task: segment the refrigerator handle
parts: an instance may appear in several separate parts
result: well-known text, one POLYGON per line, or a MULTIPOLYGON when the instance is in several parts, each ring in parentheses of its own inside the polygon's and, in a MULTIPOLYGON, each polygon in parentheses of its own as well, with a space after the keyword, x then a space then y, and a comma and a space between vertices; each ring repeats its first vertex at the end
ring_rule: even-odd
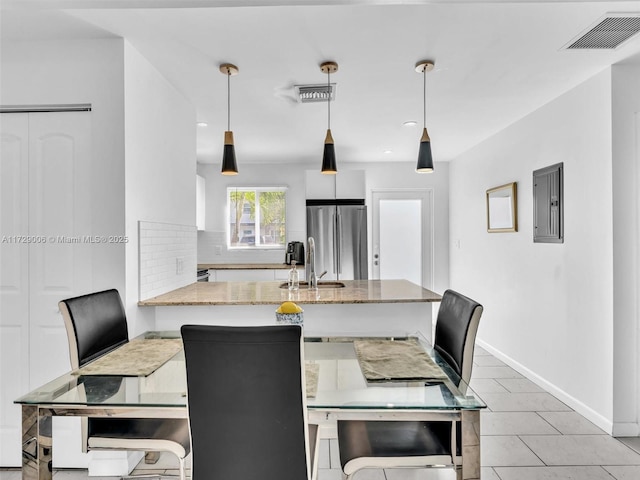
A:
MULTIPOLYGON (((336 271, 338 275, 342 273, 341 270, 341 257, 342 227, 342 223, 341 218, 340 211, 341 210, 337 209, 336 220, 337 218, 336 227, 336 240, 335 244, 336 252, 336 271)), ((336 278, 339 279, 339 277, 336 278)))
POLYGON ((337 279, 337 247, 336 243, 337 237, 337 225, 336 212, 334 207, 331 214, 331 224, 332 230, 331 228, 332 239, 331 239, 333 247, 332 258, 331 257, 332 263, 332 273, 336 275, 337 279))

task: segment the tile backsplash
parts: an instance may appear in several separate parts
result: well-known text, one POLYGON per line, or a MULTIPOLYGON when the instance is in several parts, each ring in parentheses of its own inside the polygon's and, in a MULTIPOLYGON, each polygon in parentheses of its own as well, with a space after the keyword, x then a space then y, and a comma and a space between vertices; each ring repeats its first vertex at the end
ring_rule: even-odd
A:
POLYGON ((198 239, 196 226, 139 221, 139 300, 145 300, 170 291, 190 284, 196 281, 198 239))

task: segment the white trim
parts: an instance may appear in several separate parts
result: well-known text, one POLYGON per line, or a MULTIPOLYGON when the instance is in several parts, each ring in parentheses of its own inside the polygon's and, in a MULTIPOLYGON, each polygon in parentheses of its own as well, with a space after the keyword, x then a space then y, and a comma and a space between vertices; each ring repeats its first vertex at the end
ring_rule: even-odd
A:
POLYGON ((426 468, 434 465, 453 466, 452 458, 447 455, 437 455, 432 456, 415 456, 393 457, 358 457, 346 463, 343 470, 346 475, 352 475, 359 470, 366 468, 392 468, 415 467, 422 467, 426 468))
MULTIPOLYGON (((70 363, 72 370, 77 370, 79 367, 79 351, 77 343, 76 331, 66 301, 64 299, 58 303, 59 310, 63 318, 68 340, 70 363)), ((87 442, 88 436, 88 417, 81 417, 80 421, 81 435, 81 453, 88 453, 88 446, 87 442)), ((80 390, 84 393, 84 389, 80 390)))
POLYGON ((301 396, 303 412, 303 423, 305 442, 305 449, 307 472, 307 479, 312 480, 312 473, 311 456, 309 438, 308 420, 306 396, 306 371, 304 353, 304 339, 301 327, 300 332, 300 346, 299 350, 300 354, 300 358, 301 396))
POLYGON ((88 442, 89 449, 135 450, 148 451, 163 451, 170 452, 183 459, 186 455, 185 449, 178 443, 170 440, 158 439, 150 439, 146 438, 142 439, 111 438, 105 437, 89 437, 88 442))
POLYGON ((77 370, 79 367, 79 358, 76 334, 72 319, 67 305, 64 300, 58 303, 59 310, 63 318, 68 340, 70 362, 72 370, 77 370))
POLYGON ((473 356, 478 327, 479 327, 479 322, 483 312, 483 305, 479 305, 475 307, 470 320, 463 350, 463 359, 461 367, 461 377, 465 385, 460 386, 465 390, 462 394, 466 394, 466 387, 470 381, 472 373, 473 363, 473 356))
MULTIPOLYGON (((636 292, 634 309, 636 316, 636 327, 635 368, 635 387, 636 415, 634 424, 620 423, 614 423, 613 434, 621 436, 640 436, 640 383, 637 379, 640 368, 640 297, 636 292), (636 434, 626 435, 617 431, 626 433, 632 430, 636 434), (629 428, 633 424, 633 429, 629 428)), ((634 116, 635 126, 634 152, 636 161, 634 165, 638 165, 640 161, 640 112, 636 111, 634 116)), ((640 218, 640 169, 636 168, 635 190, 636 200, 635 208, 637 217, 640 218)), ((634 279, 637 288, 640 281, 640 253, 637 248, 637 239, 634 253, 636 260, 634 279)), ((635 238, 640 240, 640 220, 636 224, 635 238)), ((614 397, 616 392, 614 387, 614 397)))
POLYGON ((288 191, 289 187, 285 185, 269 186, 262 186, 240 185, 226 187, 227 193, 227 197, 231 192, 242 191, 247 191, 251 192, 255 191, 268 192, 284 191, 284 192, 288 191))
POLYGON ((566 392, 531 370, 480 339, 476 339, 477 344, 502 361, 550 393, 576 411, 610 435, 613 435, 613 422, 594 410, 566 392))

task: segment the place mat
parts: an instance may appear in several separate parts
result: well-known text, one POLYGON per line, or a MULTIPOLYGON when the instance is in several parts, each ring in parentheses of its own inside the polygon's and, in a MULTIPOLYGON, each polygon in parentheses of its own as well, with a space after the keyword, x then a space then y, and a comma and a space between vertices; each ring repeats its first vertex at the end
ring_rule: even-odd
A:
POLYGON ((365 378, 370 381, 393 380, 443 380, 449 378, 426 352, 416 339, 398 340, 368 339, 354 341, 354 346, 359 364, 365 378))
POLYGON ((306 390, 306 397, 311 398, 315 398, 317 391, 319 371, 320 364, 305 362, 305 368, 306 390))
POLYGON ((152 373, 169 360, 182 349, 182 341, 179 337, 172 339, 135 339, 78 369, 74 373, 80 375, 146 376, 152 373))

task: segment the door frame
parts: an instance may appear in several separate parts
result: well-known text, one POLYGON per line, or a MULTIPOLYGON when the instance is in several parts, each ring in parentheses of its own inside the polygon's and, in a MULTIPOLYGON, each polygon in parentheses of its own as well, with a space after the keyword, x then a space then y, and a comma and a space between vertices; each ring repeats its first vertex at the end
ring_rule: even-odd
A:
POLYGON ((377 188, 371 190, 372 220, 371 254, 372 258, 371 267, 372 278, 379 278, 379 270, 375 265, 376 257, 379 253, 379 200, 386 199, 421 200, 422 227, 422 287, 433 290, 434 276, 434 250, 435 246, 434 225, 434 208, 433 203, 434 193, 432 188, 377 188))

